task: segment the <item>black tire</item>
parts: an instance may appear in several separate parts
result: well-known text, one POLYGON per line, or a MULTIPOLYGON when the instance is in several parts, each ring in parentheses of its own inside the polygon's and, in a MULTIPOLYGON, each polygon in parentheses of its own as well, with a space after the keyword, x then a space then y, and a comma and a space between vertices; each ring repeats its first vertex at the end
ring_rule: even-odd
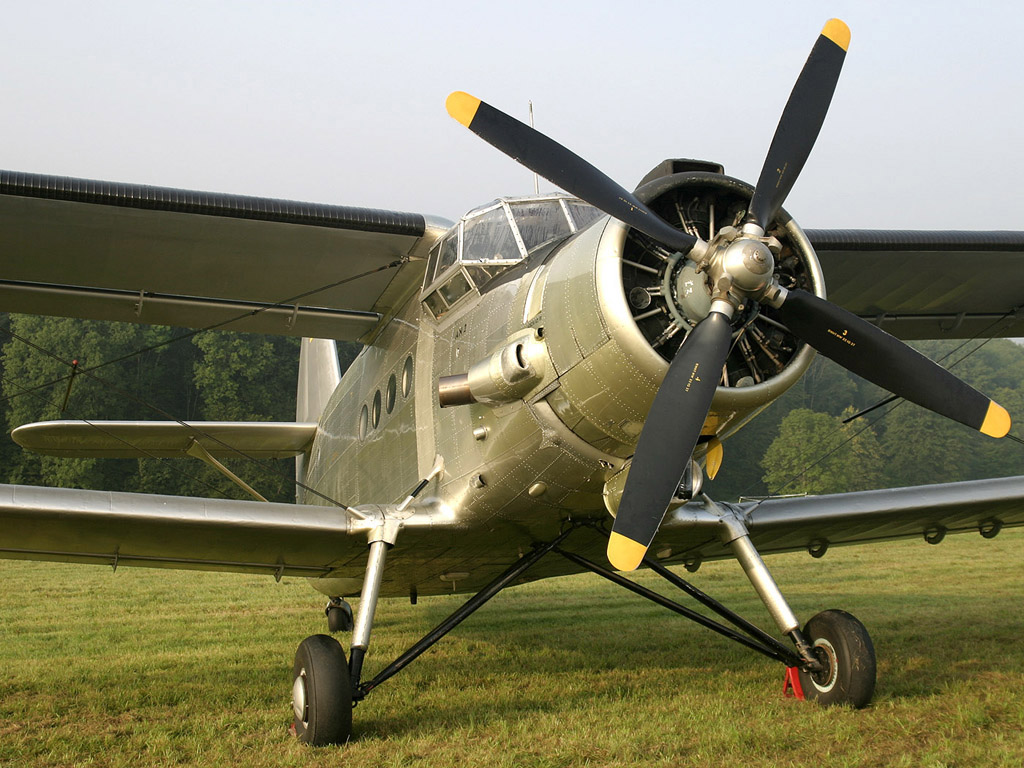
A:
POLYGON ((865 707, 872 698, 876 681, 876 663, 873 645, 867 630, 854 616, 842 610, 827 610, 811 618, 804 627, 804 636, 825 668, 819 673, 798 672, 805 698, 827 706, 844 705, 859 709, 865 707))
POLYGON ((346 743, 351 736, 352 722, 352 695, 349 671, 344 652, 338 642, 329 636, 320 634, 308 637, 298 646, 293 667, 293 688, 292 699, 295 735, 302 741, 314 746, 346 743))
POLYGON ((345 631, 351 631, 353 627, 353 616, 351 607, 346 603, 343 602, 338 604, 332 604, 327 607, 326 612, 329 632, 334 633, 345 631))

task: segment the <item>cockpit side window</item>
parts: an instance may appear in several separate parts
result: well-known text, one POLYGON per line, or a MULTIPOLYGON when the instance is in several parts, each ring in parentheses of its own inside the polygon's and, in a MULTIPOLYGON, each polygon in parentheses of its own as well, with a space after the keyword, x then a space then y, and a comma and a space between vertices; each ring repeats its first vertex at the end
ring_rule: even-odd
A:
POLYGON ((522 240, 528 253, 537 247, 554 239, 567 236, 573 232, 558 200, 545 200, 543 201, 534 201, 514 202, 509 204, 522 240))
POLYGON ((434 279, 439 276, 450 266, 455 263, 458 257, 458 231, 457 229, 448 234, 445 240, 441 243, 440 254, 437 265, 436 270, 430 279, 434 279))
POLYGON ((464 222, 464 242, 462 258, 464 262, 508 261, 518 261, 522 256, 503 207, 499 206, 487 212, 464 222))
POLYGON ((574 221, 575 227, 577 231, 582 230, 604 215, 601 211, 587 203, 580 201, 573 200, 567 201, 567 205, 574 221))
POLYGON ((435 273, 440 251, 442 246, 445 241, 442 239, 435 243, 430 250, 428 255, 428 259, 425 271, 425 280, 424 285, 429 284, 433 279, 435 273))

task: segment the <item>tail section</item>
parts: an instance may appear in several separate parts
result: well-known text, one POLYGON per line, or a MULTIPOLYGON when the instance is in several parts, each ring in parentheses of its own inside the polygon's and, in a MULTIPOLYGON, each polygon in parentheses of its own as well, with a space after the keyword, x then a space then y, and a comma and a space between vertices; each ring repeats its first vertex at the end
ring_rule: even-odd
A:
POLYGON ((335 340, 303 338, 300 352, 296 410, 296 422, 318 422, 331 396, 342 379, 335 340))
MULTIPOLYGON (((318 423, 326 407, 331 396, 341 380, 341 373, 335 340, 303 338, 301 344, 296 404, 296 421, 318 423)), ((305 478, 306 454, 296 457, 296 479, 302 482, 305 478)), ((302 488, 296 487, 297 501, 301 501, 302 488)))

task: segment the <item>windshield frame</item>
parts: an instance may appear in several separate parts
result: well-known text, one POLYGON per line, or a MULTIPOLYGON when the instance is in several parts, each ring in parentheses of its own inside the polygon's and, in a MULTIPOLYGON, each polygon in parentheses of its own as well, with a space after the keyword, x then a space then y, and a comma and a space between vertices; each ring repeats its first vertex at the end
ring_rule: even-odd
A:
POLYGON ((533 250, 556 239, 570 237, 604 214, 599 214, 581 227, 572 213, 572 204, 588 205, 585 201, 563 192, 554 192, 549 194, 499 198, 473 209, 465 214, 454 227, 434 244, 429 253, 420 297, 435 318, 439 318, 471 291, 480 292, 481 286, 471 273, 482 271, 466 269, 466 266, 497 268, 483 270, 493 277, 525 260, 533 250), (518 252, 516 258, 467 258, 465 251, 467 229, 499 209, 503 212, 505 226, 511 234, 518 252), (524 241, 512 207, 516 205, 536 205, 550 202, 568 224, 568 230, 564 235, 558 234, 529 248, 524 241), (450 290, 442 292, 441 288, 448 288, 456 281, 461 289, 456 292, 450 290), (454 251, 447 250, 454 244, 454 251), (455 276, 461 273, 457 281, 455 276))

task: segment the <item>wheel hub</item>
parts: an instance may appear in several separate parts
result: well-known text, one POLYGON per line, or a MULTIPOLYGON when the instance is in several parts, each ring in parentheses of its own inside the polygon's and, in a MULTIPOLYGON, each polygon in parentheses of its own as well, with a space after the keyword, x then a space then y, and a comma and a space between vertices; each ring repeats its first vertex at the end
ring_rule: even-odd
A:
POLYGON ((838 662, 837 653, 830 641, 820 638, 814 642, 813 651, 821 666, 820 670, 811 672, 810 676, 813 683, 820 692, 825 693, 832 690, 838 679, 838 662))
POLYGON ((306 677, 306 672, 303 668, 293 681, 292 696, 292 706, 296 719, 303 723, 307 723, 307 715, 308 711, 307 704, 306 677))

